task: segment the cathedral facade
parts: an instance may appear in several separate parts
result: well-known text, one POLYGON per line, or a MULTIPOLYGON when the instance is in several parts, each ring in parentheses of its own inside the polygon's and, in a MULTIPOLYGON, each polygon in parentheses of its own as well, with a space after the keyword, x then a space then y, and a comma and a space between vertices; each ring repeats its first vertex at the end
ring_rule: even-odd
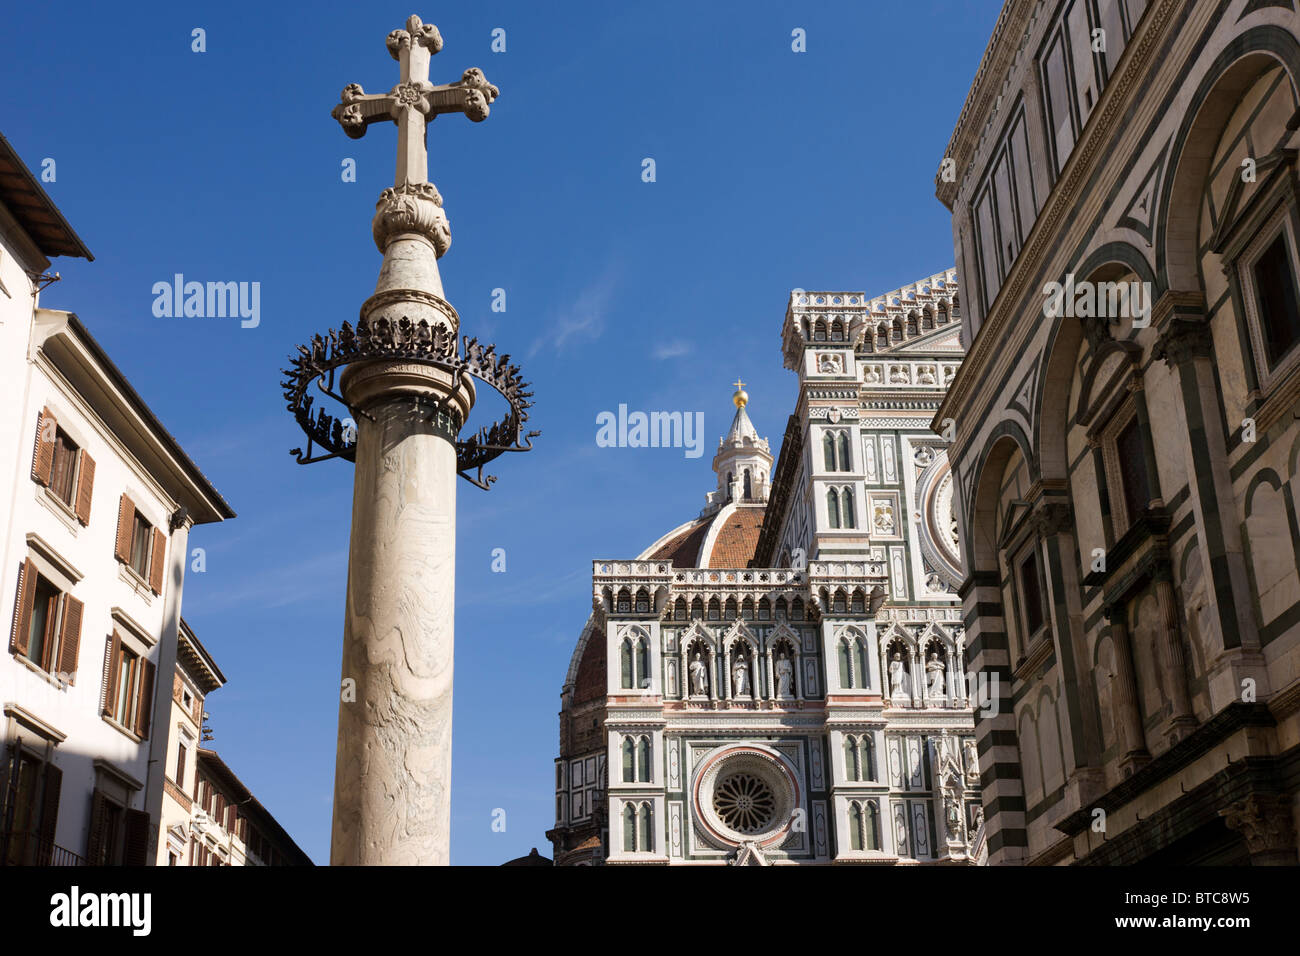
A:
POLYGON ((1300 339, 1300 132, 1300 14, 1292 0, 1111 0, 1107 2, 1012 0, 1005 4, 944 158, 935 187, 953 215, 954 243, 966 306, 967 357, 934 422, 954 424, 953 456, 965 575, 962 593, 973 667, 998 678, 1000 701, 975 715, 991 864, 1296 864, 1300 813, 1300 339))
POLYGON ((986 857, 972 710, 991 694, 968 670, 958 590, 961 576, 946 440, 929 425, 962 358, 956 270, 947 270, 875 299, 858 292, 793 292, 782 328, 785 365, 799 376, 799 398, 787 424, 778 462, 748 417, 748 396, 737 382, 735 417, 712 462, 717 481, 699 516, 671 530, 632 559, 593 562, 593 611, 582 630, 564 683, 555 781, 556 827, 550 832, 556 864, 677 864, 974 863, 986 857))

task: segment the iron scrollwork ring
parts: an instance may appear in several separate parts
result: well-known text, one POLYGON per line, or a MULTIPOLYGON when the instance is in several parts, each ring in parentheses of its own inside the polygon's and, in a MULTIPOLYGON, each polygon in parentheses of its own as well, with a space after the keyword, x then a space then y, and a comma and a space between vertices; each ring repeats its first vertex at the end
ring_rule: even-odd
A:
MULTIPOLYGON (((363 317, 354 329, 348 322, 324 336, 317 334, 292 357, 282 385, 288 408, 308 438, 307 449, 295 448, 290 451, 301 465, 336 457, 355 462, 356 430, 322 408, 314 409, 314 396, 307 394, 312 384, 355 414, 366 414, 351 408, 334 387, 337 370, 359 361, 396 360, 432 366, 451 374, 451 394, 459 390, 463 376, 468 374, 499 392, 510 407, 501 420, 464 439, 456 438, 457 473, 475 485, 486 490, 497 478, 483 473, 483 467, 503 453, 529 451, 540 431, 526 431, 532 393, 508 354, 496 355, 494 345, 480 345, 476 338, 462 337, 458 345, 455 335, 443 323, 414 322, 404 316, 395 322, 384 316, 371 322, 363 317), (316 445, 327 453, 313 455, 316 445)), ((452 412, 434 401, 423 398, 415 403, 435 416, 452 412)), ((455 421, 452 428, 458 431, 461 422, 455 421)))

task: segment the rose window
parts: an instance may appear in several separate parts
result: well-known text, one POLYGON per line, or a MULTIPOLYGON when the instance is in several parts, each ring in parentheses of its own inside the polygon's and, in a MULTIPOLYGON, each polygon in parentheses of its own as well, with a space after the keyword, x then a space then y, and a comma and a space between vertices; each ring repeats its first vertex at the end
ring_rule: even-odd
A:
POLYGON ((752 834, 765 831, 771 827, 776 814, 776 797, 768 783, 753 774, 745 773, 735 773, 718 782, 713 793, 713 809, 729 829, 744 834, 752 834))

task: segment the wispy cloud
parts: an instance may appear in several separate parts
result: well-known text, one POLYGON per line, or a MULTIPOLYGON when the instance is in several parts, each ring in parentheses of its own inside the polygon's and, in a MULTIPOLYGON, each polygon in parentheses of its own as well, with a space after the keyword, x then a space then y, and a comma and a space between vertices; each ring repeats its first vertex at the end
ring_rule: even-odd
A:
POLYGON ((616 269, 609 267, 597 279, 584 288, 568 306, 559 310, 546 333, 533 343, 528 353, 531 358, 549 344, 560 354, 570 345, 585 341, 596 341, 604 331, 605 321, 617 282, 616 269))
POLYGON ((187 589, 186 601, 200 606, 203 614, 233 606, 250 606, 272 609, 315 600, 336 591, 339 579, 345 576, 348 559, 346 549, 312 555, 296 563, 255 570, 242 580, 223 590, 206 587, 193 588, 193 599, 187 589))
POLYGON ((665 360, 680 357, 689 354, 690 350, 690 346, 685 342, 681 340, 676 340, 656 346, 652 353, 654 358, 658 360, 665 360))

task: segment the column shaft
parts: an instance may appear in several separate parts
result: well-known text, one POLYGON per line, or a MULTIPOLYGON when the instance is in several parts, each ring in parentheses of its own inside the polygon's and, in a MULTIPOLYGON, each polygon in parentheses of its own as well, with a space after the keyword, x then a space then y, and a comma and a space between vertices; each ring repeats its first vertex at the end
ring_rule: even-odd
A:
POLYGON ((343 699, 340 705, 331 858, 333 865, 443 865, 448 864, 452 704, 455 547, 456 453, 444 427, 429 421, 429 411, 416 412, 411 396, 376 401, 359 420, 342 670, 343 699), (349 701, 348 686, 354 681, 355 699, 349 701))

